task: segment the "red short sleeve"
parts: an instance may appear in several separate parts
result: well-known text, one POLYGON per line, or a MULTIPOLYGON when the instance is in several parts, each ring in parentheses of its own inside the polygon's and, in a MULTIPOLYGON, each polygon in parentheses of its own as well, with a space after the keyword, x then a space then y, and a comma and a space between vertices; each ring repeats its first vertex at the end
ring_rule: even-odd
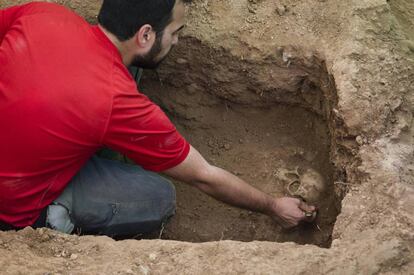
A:
POLYGON ((184 161, 188 154, 190 149, 190 145, 178 132, 170 120, 160 108, 149 100, 146 96, 139 93, 136 91, 120 93, 115 96, 113 103, 112 113, 103 142, 105 145, 126 155, 145 169, 158 172, 172 168, 184 161))

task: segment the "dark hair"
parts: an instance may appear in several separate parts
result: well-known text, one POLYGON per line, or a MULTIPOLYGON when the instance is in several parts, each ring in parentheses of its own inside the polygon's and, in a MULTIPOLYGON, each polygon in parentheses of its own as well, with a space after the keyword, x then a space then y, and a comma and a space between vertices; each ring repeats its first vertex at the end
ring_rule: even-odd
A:
POLYGON ((151 25, 157 34, 161 33, 172 20, 172 16, 173 10, 176 0, 104 0, 98 16, 98 21, 100 25, 113 34, 121 41, 127 40, 133 37, 138 30, 144 25, 147 24, 151 25))

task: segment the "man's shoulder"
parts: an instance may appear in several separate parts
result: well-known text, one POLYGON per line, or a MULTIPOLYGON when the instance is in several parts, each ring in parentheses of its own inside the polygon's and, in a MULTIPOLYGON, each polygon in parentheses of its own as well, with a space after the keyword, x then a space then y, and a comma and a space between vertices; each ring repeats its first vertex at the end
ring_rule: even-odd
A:
POLYGON ((137 83, 135 81, 133 77, 126 66, 120 62, 114 62, 113 71, 112 71, 114 83, 114 85, 117 91, 123 93, 134 93, 134 94, 138 93, 137 83))

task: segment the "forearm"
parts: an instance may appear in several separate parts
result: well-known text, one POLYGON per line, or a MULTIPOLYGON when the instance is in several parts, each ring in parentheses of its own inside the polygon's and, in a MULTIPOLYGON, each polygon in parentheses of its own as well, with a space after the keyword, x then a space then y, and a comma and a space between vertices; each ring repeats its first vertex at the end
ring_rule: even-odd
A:
MULTIPOLYGON (((239 178, 224 170, 211 165, 191 146, 190 153, 183 163, 171 169, 165 171, 166 174, 178 180, 191 184, 204 192, 221 201, 234 206, 266 214, 274 218, 283 226, 287 228, 297 226, 299 222, 306 219, 305 212, 314 212, 316 208, 308 206, 299 200, 292 198, 275 198, 251 186, 239 178)), ((314 220, 313 214, 311 220, 314 220)))
POLYGON ((253 187, 234 175, 218 167, 210 166, 210 168, 197 180, 191 183, 196 187, 214 198, 228 204, 245 209, 270 215, 274 214, 273 211, 274 210, 275 198, 253 187))

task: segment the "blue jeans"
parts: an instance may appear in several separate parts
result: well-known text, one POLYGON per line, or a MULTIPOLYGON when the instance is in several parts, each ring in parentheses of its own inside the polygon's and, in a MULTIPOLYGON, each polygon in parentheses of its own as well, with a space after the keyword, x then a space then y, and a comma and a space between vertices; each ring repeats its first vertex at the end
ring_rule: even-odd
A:
POLYGON ((62 194, 48 207, 46 223, 48 227, 66 233, 71 233, 76 229, 82 233, 89 234, 106 235, 112 237, 123 237, 149 233, 158 230, 175 214, 176 200, 175 188, 169 181, 154 173, 145 170, 138 166, 126 164, 118 161, 104 159, 93 157, 72 180, 62 194))

